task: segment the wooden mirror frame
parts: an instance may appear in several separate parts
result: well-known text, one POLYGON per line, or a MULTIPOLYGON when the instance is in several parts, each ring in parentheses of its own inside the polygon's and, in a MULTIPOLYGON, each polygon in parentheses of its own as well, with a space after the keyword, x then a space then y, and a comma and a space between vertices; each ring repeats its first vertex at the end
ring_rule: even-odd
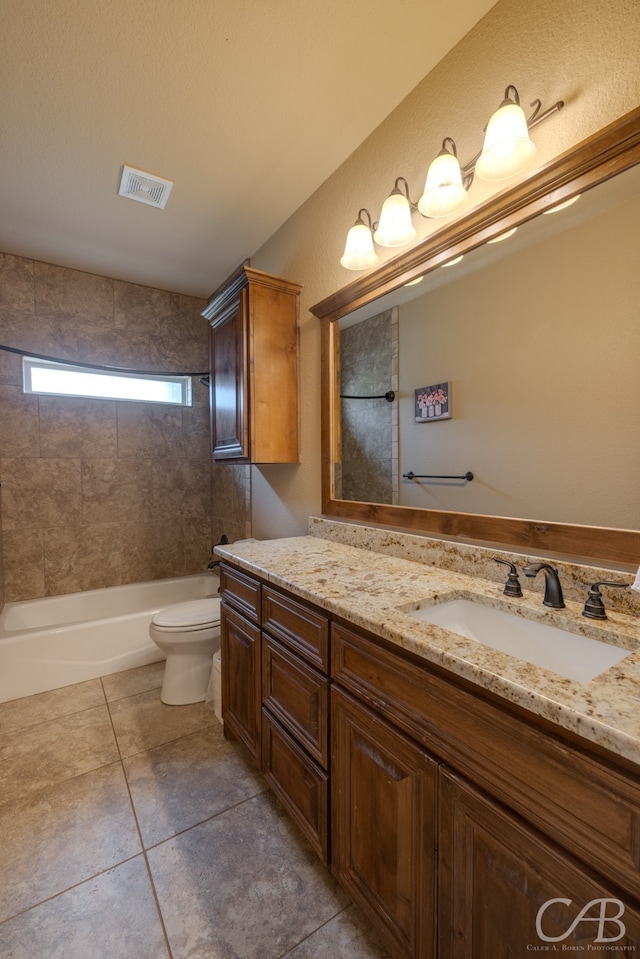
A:
POLYGON ((461 255, 561 202, 587 190, 640 162, 640 111, 639 107, 553 160, 524 181, 504 191, 372 271, 361 276, 311 308, 311 312, 322 321, 321 386, 322 436, 322 512, 327 516, 461 539, 510 546, 529 552, 570 555, 582 561, 609 561, 636 566, 640 563, 640 531, 578 525, 477 514, 333 499, 334 452, 338 435, 339 396, 336 387, 337 358, 335 354, 337 339, 332 336, 335 322, 352 311, 434 269, 455 256, 461 255))

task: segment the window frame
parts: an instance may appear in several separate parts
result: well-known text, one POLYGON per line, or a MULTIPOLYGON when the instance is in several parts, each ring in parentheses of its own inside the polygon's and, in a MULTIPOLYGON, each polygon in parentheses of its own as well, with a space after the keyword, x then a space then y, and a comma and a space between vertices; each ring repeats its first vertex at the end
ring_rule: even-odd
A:
POLYGON ((133 402, 163 404, 178 407, 192 407, 192 377, 188 375, 166 374, 152 372, 119 370, 96 366, 87 366, 72 362, 58 362, 22 355, 23 393, 36 396, 53 396, 92 399, 101 399, 119 402, 133 402), (151 397, 111 396, 98 392, 70 392, 63 390, 44 390, 33 387, 33 372, 40 369, 56 369, 60 372, 77 373, 99 376, 128 381, 132 380, 176 384, 180 385, 180 400, 160 399, 151 397))

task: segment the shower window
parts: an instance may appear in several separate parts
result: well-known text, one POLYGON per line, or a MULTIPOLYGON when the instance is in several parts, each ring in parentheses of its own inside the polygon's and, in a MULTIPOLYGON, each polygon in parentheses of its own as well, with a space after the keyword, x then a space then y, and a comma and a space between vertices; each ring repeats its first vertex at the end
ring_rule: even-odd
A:
POLYGON ((72 364, 56 363, 24 356, 23 361, 23 387, 25 393, 111 399, 190 406, 192 402, 191 376, 185 376, 148 373, 99 370, 72 364))

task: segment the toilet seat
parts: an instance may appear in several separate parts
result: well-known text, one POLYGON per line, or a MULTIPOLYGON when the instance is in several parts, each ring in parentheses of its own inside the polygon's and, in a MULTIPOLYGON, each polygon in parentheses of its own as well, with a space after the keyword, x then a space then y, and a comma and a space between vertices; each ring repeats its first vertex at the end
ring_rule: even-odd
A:
POLYGON ((160 610, 152 617, 151 624, 160 631, 175 632, 187 632, 201 630, 219 625, 220 619, 220 598, 206 598, 204 599, 183 602, 160 610))

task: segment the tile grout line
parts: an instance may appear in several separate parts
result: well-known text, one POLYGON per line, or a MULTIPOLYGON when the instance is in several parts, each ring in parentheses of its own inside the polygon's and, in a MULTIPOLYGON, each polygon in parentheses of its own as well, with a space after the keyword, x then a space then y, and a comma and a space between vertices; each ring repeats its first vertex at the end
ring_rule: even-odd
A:
MULTIPOLYGON (((167 951, 168 959, 174 959, 166 927, 146 850, 145 844, 124 764, 124 760, 114 723, 109 702, 107 701, 108 714, 118 752, 120 765, 125 784, 136 829, 156 909, 167 951)), ((106 700, 106 694, 101 676, 100 680, 106 700)))
POLYGON ((275 959, 286 959, 294 953, 301 945, 309 940, 338 917, 344 913, 351 907, 351 902, 348 905, 339 910, 332 916, 327 919, 297 942, 292 948, 283 953, 275 959))
POLYGON ((139 857, 142 853, 136 853, 135 855, 127 857, 119 862, 112 865, 80 880, 65 888, 58 891, 47 897, 24 908, 0 921, 0 928, 5 924, 38 908, 49 903, 73 890, 81 887, 87 883, 95 880, 107 874, 118 867, 139 857))

